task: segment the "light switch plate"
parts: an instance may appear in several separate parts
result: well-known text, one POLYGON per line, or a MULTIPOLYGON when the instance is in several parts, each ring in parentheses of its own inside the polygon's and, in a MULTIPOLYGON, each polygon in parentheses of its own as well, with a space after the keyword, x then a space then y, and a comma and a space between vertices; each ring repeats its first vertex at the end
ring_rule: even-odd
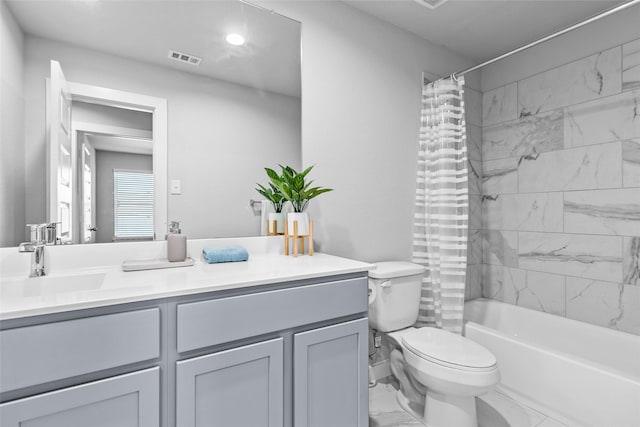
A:
POLYGON ((171 180, 170 193, 173 195, 177 195, 181 194, 181 181, 177 179, 173 179, 171 180))

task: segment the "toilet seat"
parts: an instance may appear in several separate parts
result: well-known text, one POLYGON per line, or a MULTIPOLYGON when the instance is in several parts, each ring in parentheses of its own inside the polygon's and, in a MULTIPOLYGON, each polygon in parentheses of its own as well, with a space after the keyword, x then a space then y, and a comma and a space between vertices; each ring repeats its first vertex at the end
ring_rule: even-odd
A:
POLYGON ((440 329, 429 327, 413 329, 403 334, 401 339, 404 347, 422 359, 446 367, 466 371, 482 372, 495 370, 497 361, 492 353, 480 345, 463 336, 440 329))

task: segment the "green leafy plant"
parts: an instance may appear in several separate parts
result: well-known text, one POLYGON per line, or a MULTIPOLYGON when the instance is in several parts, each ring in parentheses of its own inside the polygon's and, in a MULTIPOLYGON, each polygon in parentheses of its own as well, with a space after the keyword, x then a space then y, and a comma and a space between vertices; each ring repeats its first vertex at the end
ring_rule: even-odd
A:
POLYGON ((281 213, 283 207, 286 200, 283 195, 277 187, 273 184, 269 182, 269 188, 257 183, 258 188, 255 190, 265 198, 271 202, 276 213, 281 213))
POLYGON ((311 187, 313 181, 306 181, 306 177, 314 166, 310 166, 302 172, 298 172, 294 169, 288 166, 279 165, 281 169, 281 175, 274 170, 269 168, 265 168, 266 172, 274 186, 279 189, 284 198, 292 204, 295 212, 303 212, 306 208, 310 200, 321 194, 334 190, 329 188, 315 187, 311 187))

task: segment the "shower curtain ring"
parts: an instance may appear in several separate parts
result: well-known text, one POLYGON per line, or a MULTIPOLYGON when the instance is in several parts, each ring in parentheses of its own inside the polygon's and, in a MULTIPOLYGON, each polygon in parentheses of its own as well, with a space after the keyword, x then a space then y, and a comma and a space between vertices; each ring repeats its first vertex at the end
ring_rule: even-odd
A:
POLYGON ((452 73, 450 77, 455 81, 458 82, 458 79, 455 73, 452 73))

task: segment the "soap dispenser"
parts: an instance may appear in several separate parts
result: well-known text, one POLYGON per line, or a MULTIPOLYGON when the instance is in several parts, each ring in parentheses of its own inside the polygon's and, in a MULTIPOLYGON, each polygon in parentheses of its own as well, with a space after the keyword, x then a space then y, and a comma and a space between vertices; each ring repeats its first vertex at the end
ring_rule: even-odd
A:
POLYGON ((169 233, 166 238, 167 242, 167 257, 170 262, 180 262, 186 260, 186 236, 181 233, 179 222, 174 220, 169 223, 169 233))

